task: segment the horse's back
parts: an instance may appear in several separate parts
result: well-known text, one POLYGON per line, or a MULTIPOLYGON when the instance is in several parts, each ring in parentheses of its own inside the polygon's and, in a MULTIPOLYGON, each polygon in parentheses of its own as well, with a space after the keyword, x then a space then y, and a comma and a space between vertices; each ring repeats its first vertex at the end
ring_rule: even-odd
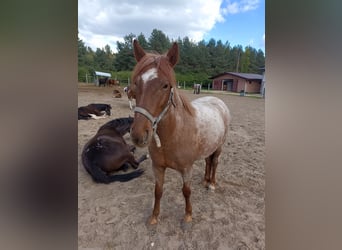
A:
POLYGON ((192 104, 196 111, 196 124, 198 131, 198 136, 202 150, 204 155, 207 156, 211 155, 214 151, 224 143, 227 135, 231 118, 230 112, 226 104, 220 99, 216 97, 210 96, 205 96, 192 101, 192 104))

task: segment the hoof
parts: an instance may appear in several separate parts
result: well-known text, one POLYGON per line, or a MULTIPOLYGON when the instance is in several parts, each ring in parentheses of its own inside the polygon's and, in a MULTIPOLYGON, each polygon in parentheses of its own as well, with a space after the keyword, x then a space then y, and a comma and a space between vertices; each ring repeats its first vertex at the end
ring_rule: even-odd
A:
POLYGON ((157 218, 153 216, 151 216, 151 218, 150 218, 148 223, 150 224, 148 225, 156 225, 158 222, 157 218))
POLYGON ((192 220, 190 215, 190 221, 186 221, 186 218, 183 218, 185 219, 181 221, 181 228, 183 232, 190 231, 188 230, 192 229, 192 220))
POLYGON ((214 191, 215 189, 215 184, 210 184, 209 187, 210 190, 214 191))
POLYGON ((184 223, 185 222, 187 223, 192 222, 192 216, 190 215, 185 215, 184 219, 184 223))
POLYGON ((205 180, 203 180, 203 183, 204 187, 208 188, 209 186, 209 182, 205 180))

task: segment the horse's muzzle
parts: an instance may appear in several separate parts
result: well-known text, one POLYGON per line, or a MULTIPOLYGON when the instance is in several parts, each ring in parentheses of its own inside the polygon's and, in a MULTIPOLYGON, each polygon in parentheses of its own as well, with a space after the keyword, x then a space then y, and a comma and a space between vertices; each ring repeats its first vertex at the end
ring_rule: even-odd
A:
POLYGON ((132 126, 130 134, 132 142, 137 146, 140 147, 144 147, 148 146, 151 140, 152 136, 151 136, 153 132, 147 129, 143 130, 139 132, 138 130, 134 129, 134 127, 132 126))

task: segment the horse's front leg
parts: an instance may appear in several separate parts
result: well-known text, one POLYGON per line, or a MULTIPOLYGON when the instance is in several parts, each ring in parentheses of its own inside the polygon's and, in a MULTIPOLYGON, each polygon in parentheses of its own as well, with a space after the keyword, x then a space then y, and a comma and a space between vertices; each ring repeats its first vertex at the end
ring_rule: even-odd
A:
POLYGON ((155 200, 153 212, 149 220, 149 223, 152 225, 157 224, 160 211, 160 202, 163 192, 163 187, 165 171, 165 168, 158 166, 153 166, 153 169, 155 177, 155 200))
POLYGON ((130 110, 133 110, 132 101, 130 99, 129 102, 130 110))
POLYGON ((190 168, 188 169, 187 169, 182 173, 183 181, 183 187, 182 189, 185 200, 185 214, 184 221, 187 222, 187 223, 192 221, 192 207, 190 199, 191 193, 191 185, 192 173, 192 169, 190 168))

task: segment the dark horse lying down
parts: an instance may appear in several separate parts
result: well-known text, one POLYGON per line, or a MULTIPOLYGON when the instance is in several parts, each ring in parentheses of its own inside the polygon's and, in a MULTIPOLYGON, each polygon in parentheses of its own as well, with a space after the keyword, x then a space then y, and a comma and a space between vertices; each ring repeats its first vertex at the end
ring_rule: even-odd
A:
POLYGON ((108 104, 93 103, 86 106, 79 107, 78 110, 78 120, 82 120, 80 119, 87 120, 92 118, 95 119, 106 118, 106 115, 110 116, 112 107, 108 104))
POLYGON ((123 137, 130 129, 131 125, 133 122, 133 118, 129 117, 130 118, 121 118, 115 119, 101 126, 96 135, 84 146, 82 154, 82 161, 85 168, 92 177, 95 182, 108 184, 108 183, 116 181, 124 182, 140 176, 144 171, 140 169, 127 174, 117 175, 110 175, 110 173, 116 170, 122 169, 126 170, 130 166, 137 169, 140 163, 146 159, 147 159, 147 155, 143 155, 137 161, 134 157, 132 153, 136 148, 133 146, 129 146, 125 141, 123 137))

